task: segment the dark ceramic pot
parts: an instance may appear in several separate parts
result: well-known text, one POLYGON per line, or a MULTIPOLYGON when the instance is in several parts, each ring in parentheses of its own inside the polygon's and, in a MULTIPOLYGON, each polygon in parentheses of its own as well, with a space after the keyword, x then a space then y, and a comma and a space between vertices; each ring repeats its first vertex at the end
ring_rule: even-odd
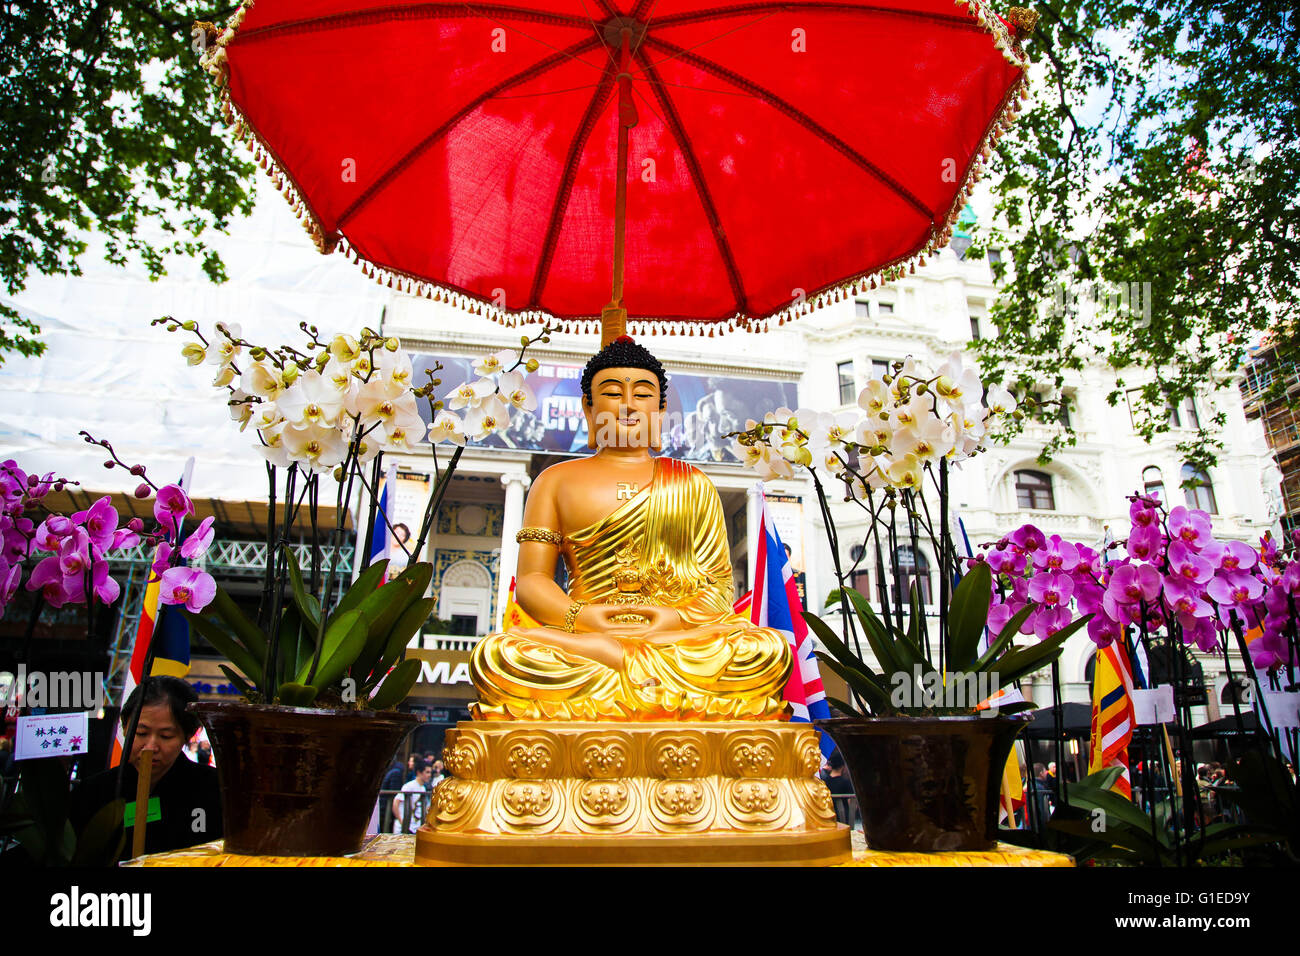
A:
POLYGON ((206 727, 214 752, 222 796, 226 852, 238 854, 296 856, 342 856, 360 851, 383 778, 403 738, 420 720, 419 716, 394 712, 336 711, 230 702, 201 702, 188 705, 206 727))
POLYGON ((879 718, 840 718, 814 722, 831 736, 845 756, 861 811, 866 841, 871 849, 902 852, 984 851, 992 849, 997 843, 997 808, 1002 775, 1017 733, 1030 721, 1029 715, 993 717, 879 718))

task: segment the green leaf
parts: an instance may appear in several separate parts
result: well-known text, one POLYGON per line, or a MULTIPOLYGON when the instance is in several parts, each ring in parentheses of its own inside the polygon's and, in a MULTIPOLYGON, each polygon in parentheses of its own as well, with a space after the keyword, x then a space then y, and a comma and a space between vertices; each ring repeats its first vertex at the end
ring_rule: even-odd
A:
POLYGON ((818 639, 827 647, 831 654, 846 665, 867 673, 871 673, 869 666, 850 649, 827 624, 811 612, 803 611, 803 618, 818 639))
POLYGON ((1145 834, 1146 840, 1150 842, 1151 821, 1148 815, 1126 798, 1111 790, 1087 786, 1081 782, 1067 787, 1066 803, 1087 810, 1097 808, 1102 810, 1106 816, 1106 826, 1108 831, 1113 828, 1116 821, 1124 822, 1145 834))
POLYGON ((380 661, 369 676, 372 680, 385 673, 392 667, 419 629, 427 620, 437 603, 437 598, 423 598, 412 603, 394 625, 380 661))
POLYGON ((949 608, 947 620, 949 632, 949 642, 947 668, 950 672, 965 670, 976 659, 979 640, 985 629, 992 591, 992 572, 987 562, 977 562, 959 581, 954 591, 949 608))
POLYGON ((308 680, 307 673, 299 673, 297 683, 307 683, 321 691, 343 677, 365 647, 367 633, 370 623, 360 611, 350 611, 336 619, 327 632, 321 654, 321 663, 314 677, 308 680))
POLYGON ((1048 638, 1035 645, 1022 649, 1009 652, 997 661, 989 670, 997 676, 999 685, 1005 687, 1057 659, 1066 640, 1088 623, 1093 615, 1087 615, 1077 619, 1048 638))
POLYGON ((279 668, 281 680, 290 680, 297 670, 298 646, 301 636, 301 616, 295 605, 290 605, 284 612, 281 623, 279 641, 279 668))
POLYGON ((853 690, 869 703, 875 713, 885 713, 893 710, 889 693, 862 672, 842 664, 829 655, 819 651, 815 655, 847 683, 853 690))
POLYGON ((358 608, 363 600, 376 591, 382 582, 389 564, 389 559, 383 559, 373 563, 363 570, 344 595, 331 613, 327 622, 327 626, 343 613, 358 608))
POLYGON ((386 710, 396 706, 406 699, 419 677, 421 662, 417 659, 411 658, 397 664, 384 680, 375 696, 371 700, 371 706, 377 710, 386 710))
POLYGON ((239 642, 259 661, 265 660, 269 641, 267 637, 257 625, 247 618, 227 592, 218 585, 215 598, 206 610, 216 613, 239 642))
POLYGON ((986 672, 1003 651, 1014 639, 1018 635, 1020 628, 1038 606, 1033 602, 1028 602, 1010 618, 996 639, 976 662, 973 671, 977 673, 986 672))
POLYGON ((320 606, 316 598, 307 592, 293 547, 286 543, 283 548, 285 554, 291 588, 298 609, 309 629, 313 632, 318 631, 320 623, 320 606))
POLYGON ((71 861, 73 866, 111 866, 117 862, 125 845, 126 836, 124 824, 125 800, 118 798, 101 807, 90 819, 77 839, 76 848, 71 861))
POLYGON ((224 656, 251 681, 260 687, 263 683, 262 660, 254 658, 253 654, 213 622, 186 610, 184 612, 192 627, 220 653, 224 656))
POLYGON ((425 561, 410 566, 395 578, 363 600, 357 609, 370 619, 370 628, 364 650, 358 656, 356 671, 352 676, 360 683, 369 677, 388 644, 388 639, 396 622, 413 602, 422 598, 431 580, 433 566, 425 561))
POLYGON ((845 714, 864 718, 868 716, 853 705, 834 697, 827 695, 826 700, 829 706, 845 714))
POLYGON ((281 704, 288 706, 308 707, 314 702, 320 689, 316 686, 292 682, 281 683, 278 689, 278 699, 281 704))
POLYGON ((220 663, 219 668, 233 684, 241 690, 245 697, 250 696, 253 692, 253 688, 251 684, 228 666, 220 663))
POLYGON ((855 609, 867 640, 883 674, 887 675, 901 671, 911 674, 910 668, 905 667, 894 651, 892 633, 883 626, 870 607, 865 597, 853 589, 847 589, 848 596, 855 609))

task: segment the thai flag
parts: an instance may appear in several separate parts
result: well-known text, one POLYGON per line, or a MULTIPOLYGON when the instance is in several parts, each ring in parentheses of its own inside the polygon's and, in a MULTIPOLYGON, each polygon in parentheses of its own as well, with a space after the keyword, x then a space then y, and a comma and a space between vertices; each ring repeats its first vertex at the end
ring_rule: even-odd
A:
MULTIPOLYGON (((831 717, 810 634, 802 615, 803 610, 798 594, 794 574, 779 536, 767 513, 765 500, 760 489, 760 520, 755 569, 755 581, 749 605, 749 616, 752 623, 780 631, 791 645, 795 663, 783 694, 784 699, 793 706, 792 720, 807 722, 831 717)), ((823 754, 829 756, 836 746, 823 731, 820 744, 823 754)))

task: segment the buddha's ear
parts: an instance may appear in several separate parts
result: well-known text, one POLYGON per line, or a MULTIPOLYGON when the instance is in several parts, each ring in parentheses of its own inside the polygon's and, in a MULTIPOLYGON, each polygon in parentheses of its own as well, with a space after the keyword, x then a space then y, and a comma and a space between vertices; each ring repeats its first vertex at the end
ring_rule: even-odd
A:
POLYGON ((582 400, 581 405, 587 428, 587 448, 594 449, 597 447, 596 442, 596 432, 594 420, 594 409, 590 400, 584 396, 582 400))

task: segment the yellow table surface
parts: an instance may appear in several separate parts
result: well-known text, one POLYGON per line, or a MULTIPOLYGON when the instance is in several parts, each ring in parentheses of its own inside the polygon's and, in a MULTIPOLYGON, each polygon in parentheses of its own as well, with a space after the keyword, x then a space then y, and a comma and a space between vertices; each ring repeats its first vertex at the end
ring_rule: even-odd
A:
MULTIPOLYGON (((143 856, 122 865, 128 866, 169 867, 409 867, 414 865, 415 839, 414 835, 375 835, 368 838, 361 852, 351 857, 302 857, 248 856, 226 853, 220 840, 182 850, 143 856)), ((924 853, 899 853, 868 850, 860 832, 853 831, 854 860, 844 866, 867 867, 919 866, 924 867, 1071 867, 1074 863, 1069 856, 999 843, 996 850, 984 852, 924 853)))

